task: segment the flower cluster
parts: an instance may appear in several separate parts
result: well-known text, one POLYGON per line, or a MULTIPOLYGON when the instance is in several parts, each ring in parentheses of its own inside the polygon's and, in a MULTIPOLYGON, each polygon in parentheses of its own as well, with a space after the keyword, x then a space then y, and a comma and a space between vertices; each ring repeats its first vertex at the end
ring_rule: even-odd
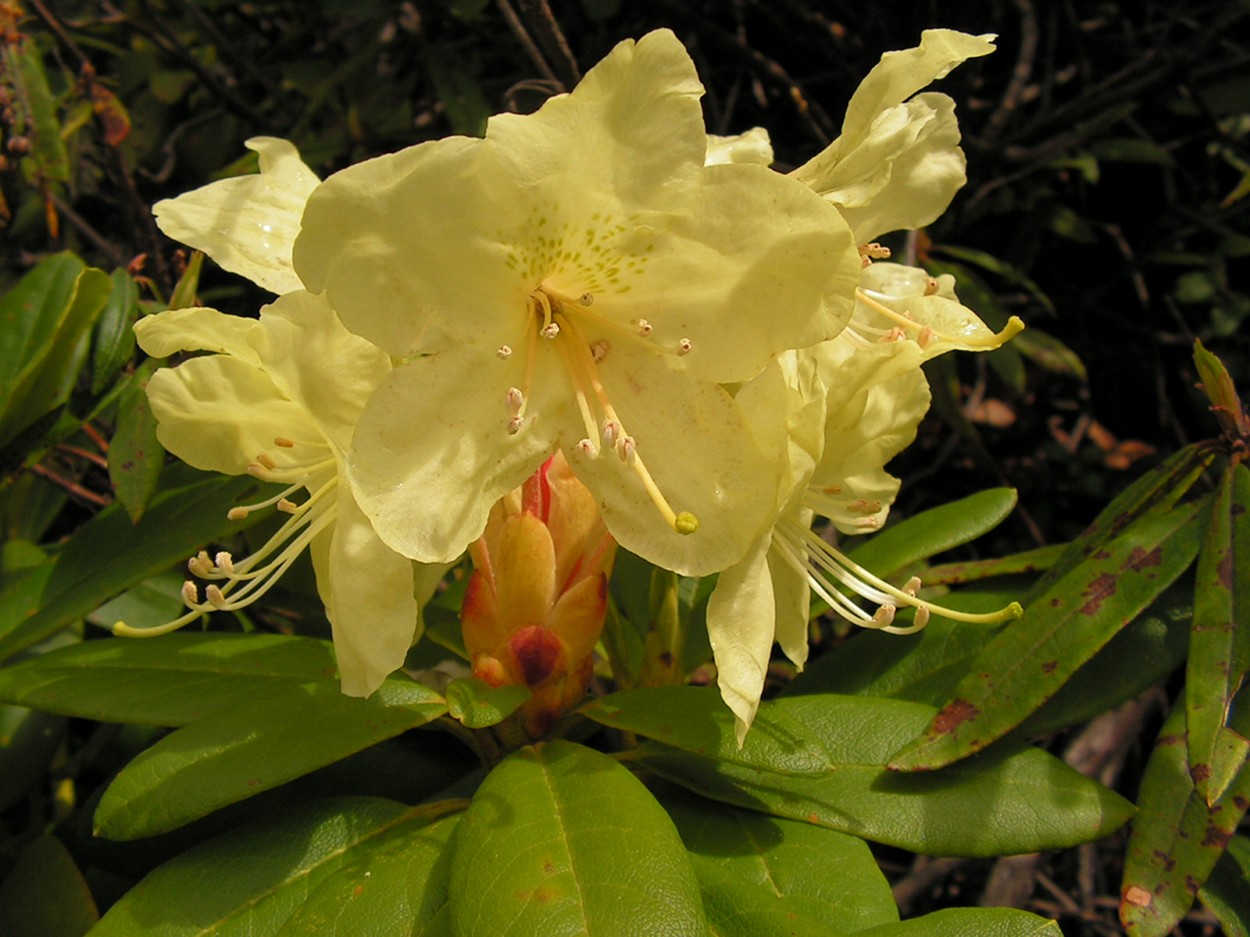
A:
POLYGON ((881 524, 899 485, 882 466, 912 439, 929 400, 921 363, 945 351, 994 349, 1021 326, 994 334, 956 298, 951 281, 887 262, 876 236, 929 223, 942 212, 965 177, 953 101, 922 89, 965 59, 992 51, 991 39, 943 30, 926 32, 918 48, 885 55, 852 98, 840 138, 789 176, 772 170, 769 137, 759 127, 736 138, 707 135, 694 65, 673 33, 663 30, 618 45, 572 92, 552 98, 533 115, 495 115, 482 138, 450 137, 366 161, 319 181, 288 142, 259 137, 260 174, 218 182, 155 207, 161 229, 278 295, 253 321, 199 308, 161 313, 138 323, 139 340, 147 353, 212 352, 156 374, 148 389, 163 445, 195 466, 285 483, 277 504, 291 519, 255 557, 196 556, 190 570, 211 585, 184 589, 190 611, 163 632, 214 608, 236 608, 259 596, 307 545, 331 622, 344 692, 365 696, 398 666, 420 632, 419 611, 447 568, 469 551, 476 566, 463 616, 474 672, 488 682, 526 684, 540 700, 531 718, 543 724, 584 692, 616 542, 654 565, 688 576, 720 575, 707 616, 722 692, 744 733, 754 714, 774 639, 797 665, 805 659, 810 591, 858 624, 896 630, 895 611, 910 605, 915 629, 933 612, 912 582, 899 589, 873 578, 812 529, 816 517, 851 535, 881 524))

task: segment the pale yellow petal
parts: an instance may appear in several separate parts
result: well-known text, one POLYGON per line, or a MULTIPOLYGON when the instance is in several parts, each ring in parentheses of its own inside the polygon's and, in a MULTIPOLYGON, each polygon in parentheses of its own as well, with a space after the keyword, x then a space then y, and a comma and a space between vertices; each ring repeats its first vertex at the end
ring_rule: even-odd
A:
POLYGON ((302 162, 295 147, 286 140, 257 136, 244 144, 260 155, 260 173, 221 180, 172 199, 160 201, 153 207, 158 225, 167 236, 206 253, 224 269, 242 275, 266 289, 280 294, 302 286, 292 267, 291 256, 306 201, 319 182, 315 174, 302 162))
POLYGON ((160 358, 167 357, 178 352, 205 351, 229 354, 259 364, 259 360, 251 344, 252 337, 259 326, 257 320, 227 315, 209 308, 194 307, 166 311, 143 317, 134 324, 134 331, 139 345, 149 355, 160 358))
POLYGON ((340 487, 335 525, 315 539, 311 549, 318 589, 332 626, 336 658, 343 692, 350 696, 367 696, 376 690, 387 676, 403 665, 406 654, 418 635, 418 602, 414 595, 413 562, 389 549, 378 537, 344 485, 340 487))
POLYGON ((761 127, 755 127, 741 134, 725 136, 708 134, 705 165, 716 165, 732 163, 748 163, 766 166, 770 166, 774 160, 774 154, 767 130, 761 127))

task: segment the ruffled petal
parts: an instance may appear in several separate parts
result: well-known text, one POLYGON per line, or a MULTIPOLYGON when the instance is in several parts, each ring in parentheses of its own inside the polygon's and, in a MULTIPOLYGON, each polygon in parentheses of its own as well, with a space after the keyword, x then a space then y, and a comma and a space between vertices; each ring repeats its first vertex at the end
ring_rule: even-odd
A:
POLYGON ((482 358, 466 351, 418 358, 395 369, 382 381, 360 417, 349 458, 349 476, 362 509, 371 518, 378 533, 394 549, 421 562, 453 562, 482 533, 493 503, 526 480, 556 448, 559 420, 549 418, 555 406, 543 389, 565 390, 560 375, 545 373, 545 355, 536 356, 536 393, 532 395, 524 426, 514 435, 507 433, 506 388, 523 384, 523 364, 516 358, 501 362, 492 355, 482 358))
POLYGON ((627 434, 635 438, 636 453, 674 513, 693 512, 699 528, 692 534, 678 534, 648 493, 635 468, 606 447, 597 458, 586 457, 577 447, 577 435, 560 439, 572 470, 598 499, 607 528, 623 547, 666 569, 693 576, 712 573, 739 561, 766 522, 775 505, 780 467, 761 452, 737 404, 720 385, 696 380, 667 359, 627 349, 611 351, 601 366, 602 382, 627 434))
MULTIPOLYGON (((636 267, 625 264, 618 286, 595 294, 591 311, 611 321, 626 335, 644 318, 653 328, 645 342, 661 353, 676 354, 681 340, 689 340, 690 350, 681 363, 708 380, 725 383, 749 380, 778 352, 823 341, 839 333, 850 317, 852 293, 859 277, 860 259, 851 233, 837 211, 806 188, 762 166, 728 165, 707 168, 696 211, 667 220, 663 227, 638 226, 631 234, 638 243, 631 245, 622 234, 613 254, 636 260, 636 267)), ((576 285, 564 288, 577 296, 576 285)))
POLYGON ((222 180, 172 199, 160 201, 153 207, 158 225, 167 236, 206 253, 223 268, 243 276, 278 295, 302 286, 292 267, 292 247, 298 233, 305 204, 318 183, 317 176, 302 162, 295 147, 286 140, 257 136, 244 144, 259 154, 260 173, 222 180))
POLYGON ((762 537, 752 544, 746 557, 721 573, 708 604, 706 625, 717 668, 717 679, 722 697, 735 716, 735 728, 738 744, 742 745, 759 706, 774 640, 775 599, 767 559, 770 537, 762 537))
POLYGON ((636 41, 622 41, 588 73, 571 93, 551 98, 532 115, 499 114, 490 119, 486 133, 488 143, 497 147, 507 172, 524 188, 544 190, 546 211, 561 221, 587 217, 601 209, 624 205, 635 211, 686 211, 696 195, 699 172, 705 159, 706 140, 700 102, 703 89, 688 53, 672 32, 662 28, 636 41))
POLYGON ((133 326, 139 346, 150 356, 161 358, 183 351, 206 351, 227 354, 250 361, 259 366, 260 360, 251 344, 252 337, 259 326, 258 320, 227 315, 210 308, 194 307, 161 312, 141 318, 133 326))
POLYGON ((731 163, 747 163, 765 166, 770 166, 774 160, 774 154, 770 138, 766 129, 761 127, 755 127, 741 134, 725 136, 708 134, 705 165, 719 165, 731 163))
POLYGON ((388 675, 403 665, 406 654, 418 635, 418 603, 414 595, 413 563, 386 546, 377 536, 347 489, 340 485, 336 523, 313 542, 311 550, 319 591, 330 619, 342 688, 346 695, 364 697, 375 691, 388 675))
POLYGON ((294 253, 294 266, 311 292, 325 292, 346 326, 397 357, 434 352, 446 346, 498 342, 500 329, 514 328, 524 317, 530 290, 537 284, 529 281, 515 246, 520 233, 545 223, 529 194, 502 170, 492 151, 479 139, 454 137, 422 144, 352 166, 327 178, 309 200, 294 253))
POLYGON ((189 360, 177 367, 158 370, 150 379, 146 390, 157 425, 157 438, 166 449, 198 469, 241 475, 260 453, 273 450, 275 437, 283 437, 298 445, 325 449, 325 441, 302 407, 285 398, 265 372, 246 360, 224 355, 214 355, 189 360))
POLYGON ((251 337, 258 356, 265 362, 267 373, 285 396, 303 406, 341 457, 345 457, 359 416, 375 387, 391 371, 391 360, 382 350, 360 337, 346 330, 324 296, 299 290, 284 295, 261 310, 260 326, 251 337))

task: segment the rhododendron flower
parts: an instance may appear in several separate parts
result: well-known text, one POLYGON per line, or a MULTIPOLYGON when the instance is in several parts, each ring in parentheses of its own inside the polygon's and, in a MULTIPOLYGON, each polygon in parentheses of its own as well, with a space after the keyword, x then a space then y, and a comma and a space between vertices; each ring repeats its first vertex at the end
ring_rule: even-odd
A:
POLYGON ((432 594, 444 568, 423 568, 391 550, 376 536, 342 477, 352 430, 368 396, 392 368, 384 352, 343 328, 323 297, 295 290, 262 309, 259 320, 232 317, 204 307, 167 311, 140 320, 134 327, 142 349, 158 358, 182 351, 214 352, 156 372, 146 388, 162 446, 197 468, 229 474, 249 473, 260 479, 286 485, 284 492, 260 504, 234 509, 235 514, 274 504, 291 516, 262 548, 242 561, 221 552, 212 560, 203 552, 188 563, 195 577, 211 581, 202 600, 195 582, 186 582, 183 593, 190 612, 160 628, 137 630, 118 622, 114 633, 132 636, 166 633, 211 611, 241 608, 262 597, 305 548, 310 549, 318 588, 331 623, 343 691, 350 695, 367 696, 399 665, 417 636, 419 605, 432 594))
POLYGON ((318 184, 318 177, 304 164, 294 146, 286 140, 257 136, 244 144, 259 154, 259 173, 220 180, 177 197, 157 202, 153 209, 159 227, 168 236, 207 254, 223 268, 241 275, 276 294, 303 288, 291 265, 291 253, 307 199, 318 184))
POLYGON ((592 673, 593 651, 601 633, 607 608, 607 583, 616 549, 589 492, 572 474, 562 455, 557 453, 521 486, 494 506, 483 536, 469 549, 475 566, 462 605, 462 634, 475 676, 493 686, 516 685, 529 688, 532 696, 519 710, 529 736, 537 738, 584 695, 592 673))
POLYGON ((1001 612, 981 616, 951 611, 917 596, 919 581, 892 587, 855 563, 812 528, 813 518, 826 517, 840 533, 854 535, 877 529, 884 521, 900 484, 883 466, 912 441, 931 398, 920 364, 950 349, 987 350, 997 347, 1023 326, 1017 321, 996 335, 942 283, 915 268, 875 263, 864 272, 867 286, 850 325, 838 338, 805 350, 746 385, 737 396, 764 443, 789 468, 777 493, 778 510, 771 524, 758 535, 744 559, 722 573, 708 604, 707 622, 723 698, 735 714, 739 741, 745 737, 759 702, 774 640, 799 668, 806 662, 809 598, 813 591, 837 614, 858 625, 904 634, 920 629, 934 613, 966 621, 1000 620, 1020 613, 1014 604, 1001 612), (917 611, 910 625, 895 624, 895 612, 909 606, 917 611), (865 610, 857 599, 876 606, 865 610))
POLYGON ((939 217, 967 177, 953 99, 941 93, 916 93, 968 59, 993 52, 993 35, 974 36, 951 30, 925 30, 917 48, 885 53, 861 83, 849 102, 839 138, 791 174, 836 205, 850 224, 858 243, 866 243, 886 232, 923 227, 939 217))
POLYGON ((732 396, 721 386, 750 380, 784 349, 808 346, 838 334, 850 315, 860 264, 850 232, 836 209, 805 185, 751 162, 704 166, 708 148, 694 64, 673 34, 663 30, 620 44, 570 93, 550 99, 533 115, 502 114, 490 119, 484 139, 449 138, 362 163, 329 177, 310 196, 294 252, 294 267, 309 290, 324 291, 346 325, 403 361, 379 386, 362 415, 349 460, 360 504, 388 544, 426 563, 453 560, 482 533, 492 506, 559 449, 597 500, 608 529, 623 546, 658 565, 687 574, 710 573, 740 559, 773 506, 779 468, 762 453, 732 396))

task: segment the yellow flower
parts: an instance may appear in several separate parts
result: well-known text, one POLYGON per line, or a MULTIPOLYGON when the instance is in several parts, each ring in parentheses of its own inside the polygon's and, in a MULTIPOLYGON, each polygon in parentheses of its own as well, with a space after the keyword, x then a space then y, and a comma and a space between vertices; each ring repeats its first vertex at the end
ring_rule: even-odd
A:
POLYGON ((725 385, 750 380, 784 349, 808 346, 838 334, 850 315, 860 265, 850 232, 835 208, 802 184, 753 163, 704 166, 708 147, 693 64, 672 32, 659 31, 617 46, 571 93, 551 99, 535 114, 492 117, 484 139, 453 138, 431 142, 349 168, 327 179, 311 195, 294 251, 295 268, 309 289, 325 292, 347 326, 402 360, 365 407, 349 461, 360 504, 389 545, 422 562, 452 561, 482 533, 492 506, 559 449, 597 500, 608 528, 622 545, 658 565, 691 575, 715 571, 740 558, 772 506, 778 468, 762 453, 725 385))
POLYGON ((221 180, 177 197, 157 202, 153 209, 159 227, 167 236, 204 252, 225 269, 244 276, 277 295, 303 287, 291 266, 291 253, 306 201, 318 184, 318 178, 302 161, 293 145, 282 139, 256 136, 244 144, 259 154, 260 173, 221 180))
POLYGON ((214 352, 156 372, 146 388, 163 446, 196 468, 230 474, 246 474, 288 486, 278 497, 234 511, 246 511, 274 504, 291 517, 259 551, 240 561, 223 552, 211 559, 203 552, 188 563, 193 576, 209 581, 203 600, 194 581, 184 585, 188 614, 160 628, 137 630, 118 622, 114 633, 130 636, 165 634, 207 612, 245 607, 267 592, 303 549, 310 549, 319 592, 331 623, 343 691, 356 697, 370 694, 400 665, 419 632, 418 608, 430 596, 445 569, 421 567, 391 550, 377 537, 342 478, 346 453, 358 415, 375 387, 392 369, 384 352, 345 330, 323 297, 294 290, 262 309, 259 320, 231 317, 205 307, 168 311, 139 320, 135 328, 142 349, 159 358, 181 351, 214 352))

